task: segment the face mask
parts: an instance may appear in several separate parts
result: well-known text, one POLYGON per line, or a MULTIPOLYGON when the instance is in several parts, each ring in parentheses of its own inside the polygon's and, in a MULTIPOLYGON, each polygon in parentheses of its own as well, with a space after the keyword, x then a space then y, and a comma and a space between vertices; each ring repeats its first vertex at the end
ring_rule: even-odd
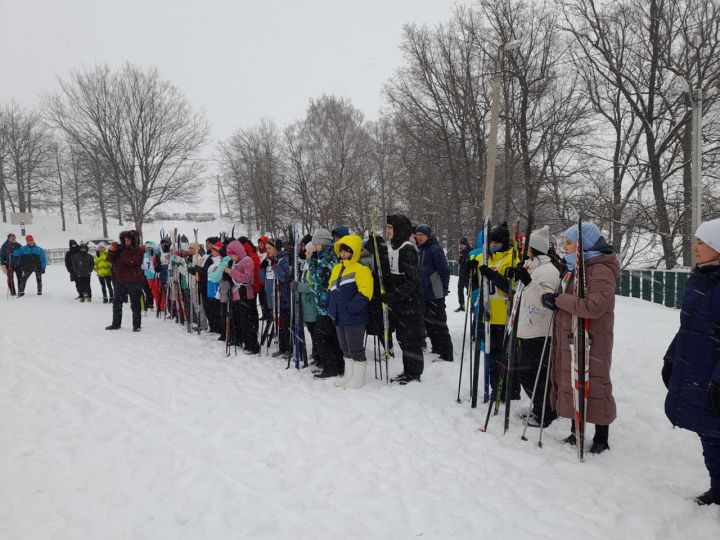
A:
POLYGON ((565 261, 570 271, 574 270, 576 263, 576 257, 577 255, 574 251, 573 253, 569 253, 565 255, 565 261))

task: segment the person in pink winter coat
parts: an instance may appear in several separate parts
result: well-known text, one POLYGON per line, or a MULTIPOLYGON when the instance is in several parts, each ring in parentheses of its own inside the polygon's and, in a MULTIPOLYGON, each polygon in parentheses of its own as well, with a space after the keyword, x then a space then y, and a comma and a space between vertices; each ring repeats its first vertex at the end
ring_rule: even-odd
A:
POLYGON ((257 336, 258 332, 258 316, 254 286, 255 272, 255 265, 252 259, 247 253, 241 242, 236 240, 229 243, 226 249, 226 253, 234 263, 225 268, 224 272, 228 274, 233 281, 232 294, 232 312, 234 331, 237 340, 235 344, 243 346, 243 350, 248 354, 258 354, 260 350, 257 336))

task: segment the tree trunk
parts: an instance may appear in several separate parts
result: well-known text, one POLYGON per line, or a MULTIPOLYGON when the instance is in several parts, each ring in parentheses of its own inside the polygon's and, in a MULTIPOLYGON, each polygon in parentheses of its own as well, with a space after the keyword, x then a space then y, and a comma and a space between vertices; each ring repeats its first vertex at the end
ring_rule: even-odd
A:
POLYGON ((4 168, 4 164, 2 159, 0 159, 0 210, 2 213, 2 219, 3 223, 7 223, 7 211, 5 195, 5 189, 6 191, 5 183, 4 168))
POLYGON ((60 210, 62 222, 62 231, 65 232, 66 230, 66 223, 64 207, 64 194, 63 183, 62 170, 60 164, 58 152, 57 147, 55 150, 56 164, 57 168, 59 185, 60 195, 60 210))

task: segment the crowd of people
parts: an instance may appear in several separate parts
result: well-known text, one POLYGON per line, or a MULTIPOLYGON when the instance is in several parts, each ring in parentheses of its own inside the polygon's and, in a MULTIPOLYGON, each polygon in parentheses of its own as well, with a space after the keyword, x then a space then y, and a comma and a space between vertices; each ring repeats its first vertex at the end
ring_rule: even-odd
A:
MULTIPOLYGON (((112 303, 113 317, 107 331, 121 328, 123 304, 130 300, 133 331, 141 331, 142 310, 151 310, 196 329, 218 334, 218 338, 252 356, 275 341, 274 357, 290 358, 293 345, 290 312, 301 313, 302 323, 310 336, 312 365, 317 379, 333 378, 337 387, 362 388, 367 374, 366 335, 374 336, 375 343, 395 357, 395 342, 402 358, 402 372, 391 380, 401 385, 421 382, 429 340, 433 361, 453 362, 456 356, 447 323, 445 298, 449 294, 450 272, 445 253, 428 224, 413 225, 406 215, 389 215, 384 236, 372 233, 362 238, 341 225, 331 231, 319 228, 296 242, 260 236, 255 243, 247 237, 208 237, 203 245, 164 235, 159 246, 149 240, 142 244, 136 231, 126 231, 108 247, 99 243, 95 257, 89 254, 88 246, 71 241, 64 262, 82 303, 92 299, 90 276, 94 270, 100 282, 104 301, 112 303)), ((524 392, 533 400, 526 421, 529 426, 545 427, 559 417, 572 420, 566 444, 577 445, 571 340, 577 318, 589 320, 589 387, 585 419, 595 427, 590 453, 599 454, 609 450, 609 427, 617 415, 611 378, 616 283, 620 270, 616 252, 593 223, 568 228, 562 236, 563 259, 555 251, 548 226, 535 229, 526 240, 525 255, 505 222, 490 229, 486 240, 481 230, 474 250, 464 237, 459 244, 458 310, 472 310, 476 322, 482 318, 482 304, 489 312, 488 382, 492 395, 497 395, 512 364, 516 374, 507 394, 514 401, 524 392), (514 365, 507 355, 512 299, 517 292, 518 304, 514 365), (580 255, 584 265, 585 295, 578 295, 575 269, 580 255)), ((720 269, 720 219, 703 223, 694 236, 697 264, 692 273, 683 306, 680 328, 665 356, 661 375, 668 389, 665 412, 673 424, 699 433, 712 488, 696 499, 699 504, 720 504, 720 269)), ((20 246, 12 233, 0 249, 0 259, 11 293, 15 294, 13 275, 18 274, 18 297, 23 295, 28 277, 35 271, 40 295, 46 263, 44 253, 28 235, 26 246, 20 246)), ((476 339, 482 330, 471 325, 470 331, 476 339)))

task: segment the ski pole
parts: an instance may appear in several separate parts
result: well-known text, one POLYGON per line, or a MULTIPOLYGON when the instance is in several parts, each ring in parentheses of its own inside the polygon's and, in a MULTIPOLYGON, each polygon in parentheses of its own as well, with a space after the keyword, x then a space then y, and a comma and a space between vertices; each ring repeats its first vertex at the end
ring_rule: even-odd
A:
MULTIPOLYGON (((531 398, 531 402, 534 403, 536 393, 544 359, 546 349, 553 326, 554 316, 555 318, 555 313, 553 310, 549 323, 548 329, 546 333, 540 358, 539 365, 533 387, 531 398)), ((525 419, 524 428, 521 437, 522 440, 527 441, 526 434, 530 417, 530 412, 525 419)), ((544 394, 543 403, 543 412, 542 416, 544 417, 545 407, 545 402, 546 394, 544 394)), ((544 422, 544 418, 543 417, 541 420, 541 429, 544 422)))
POLYGON ((461 403, 460 395, 462 382, 463 370, 465 351, 465 347, 468 327, 469 313, 472 309, 471 303, 472 281, 472 274, 470 277, 470 284, 468 287, 467 299, 466 303, 467 309, 465 316, 464 328, 461 352, 460 369, 458 384, 458 390, 456 402, 461 403))

